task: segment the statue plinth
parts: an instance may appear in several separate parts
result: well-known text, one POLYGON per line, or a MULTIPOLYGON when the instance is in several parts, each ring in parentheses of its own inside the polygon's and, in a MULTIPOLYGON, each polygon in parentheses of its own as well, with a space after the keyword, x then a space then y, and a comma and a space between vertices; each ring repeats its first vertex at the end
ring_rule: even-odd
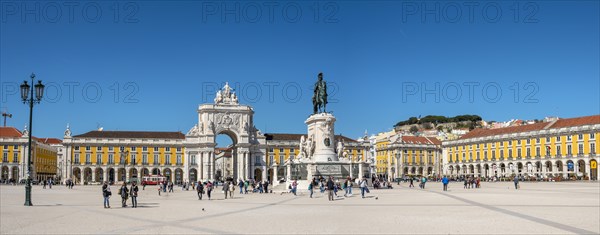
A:
POLYGON ((312 160, 315 162, 339 162, 338 156, 335 152, 335 144, 334 125, 336 118, 332 114, 328 113, 319 113, 310 116, 305 122, 308 127, 308 143, 314 145, 307 150, 312 152, 312 160))

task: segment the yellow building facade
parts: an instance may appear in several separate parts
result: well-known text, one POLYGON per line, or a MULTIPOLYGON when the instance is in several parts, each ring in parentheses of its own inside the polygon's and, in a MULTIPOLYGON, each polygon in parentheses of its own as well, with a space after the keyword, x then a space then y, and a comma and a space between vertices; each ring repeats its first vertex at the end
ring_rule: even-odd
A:
POLYGON ((166 176, 168 180, 178 184, 189 181, 196 181, 198 177, 197 160, 195 155, 186 154, 186 150, 183 141, 185 137, 183 133, 177 132, 105 131, 92 131, 80 135, 64 137, 64 148, 66 153, 66 179, 70 179, 78 183, 100 183, 104 181, 114 182, 129 181, 140 181, 143 176, 152 175, 159 175, 166 176))
POLYGON ((494 129, 476 129, 456 140, 444 142, 443 156, 446 163, 445 172, 454 177, 461 177, 470 176, 492 178, 511 177, 518 175, 523 177, 540 178, 546 179, 553 178, 590 179, 596 180, 598 176, 597 164, 600 141, 600 115, 565 119, 527 125, 494 129))
POLYGON ((379 177, 391 179, 408 176, 418 176, 437 177, 441 172, 442 167, 441 154, 441 143, 438 139, 431 137, 415 136, 403 135, 390 132, 379 134, 376 141, 376 172, 379 177))
MULTIPOLYGON (((2 154, 0 161, 0 181, 5 182, 21 182, 27 178, 28 136, 27 130, 22 132, 13 127, 0 127, 0 143, 2 154)), ((40 138, 32 137, 32 142, 33 148, 31 153, 32 157, 31 174, 33 179, 39 182, 43 180, 52 179, 56 178, 57 168, 57 148, 50 144, 60 143, 60 140, 52 138, 40 138)))

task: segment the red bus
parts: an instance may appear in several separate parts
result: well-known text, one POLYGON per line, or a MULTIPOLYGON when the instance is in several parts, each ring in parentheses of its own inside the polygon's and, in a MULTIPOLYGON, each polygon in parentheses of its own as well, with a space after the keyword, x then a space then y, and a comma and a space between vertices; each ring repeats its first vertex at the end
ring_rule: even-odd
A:
POLYGON ((146 176, 143 176, 142 179, 141 184, 144 185, 156 185, 167 180, 167 177, 166 177, 159 175, 150 175, 146 176))

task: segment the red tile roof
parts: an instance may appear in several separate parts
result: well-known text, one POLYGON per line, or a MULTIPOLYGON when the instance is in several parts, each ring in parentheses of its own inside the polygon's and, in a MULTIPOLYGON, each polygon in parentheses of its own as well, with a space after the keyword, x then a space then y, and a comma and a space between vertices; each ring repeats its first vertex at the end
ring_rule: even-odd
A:
POLYGON ((61 144, 62 142, 62 140, 55 138, 36 138, 39 139, 37 140, 46 144, 61 144))
POLYGON ((0 137, 10 137, 17 138, 22 136, 23 134, 17 129, 13 127, 0 127, 0 137))
POLYGON ((592 116, 589 116, 572 118, 560 119, 553 123, 551 122, 545 122, 526 125, 501 128, 493 129, 475 129, 464 135, 459 139, 466 139, 499 135, 515 133, 527 132, 532 131, 537 131, 545 129, 552 129, 568 127, 572 127, 586 125, 600 124, 600 115, 596 115, 592 116))

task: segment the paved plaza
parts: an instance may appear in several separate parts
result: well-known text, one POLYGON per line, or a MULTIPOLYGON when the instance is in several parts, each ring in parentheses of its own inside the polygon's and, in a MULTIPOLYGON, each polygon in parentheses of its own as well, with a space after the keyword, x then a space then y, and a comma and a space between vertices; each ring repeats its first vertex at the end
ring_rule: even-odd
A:
POLYGON ((59 185, 50 190, 35 185, 33 192, 33 207, 24 207, 24 186, 0 186, 1 196, 0 233, 5 234, 38 234, 42 233, 61 234, 81 234, 85 233, 120 234, 126 233, 141 234, 175 233, 196 234, 200 233, 237 234, 410 234, 594 234, 600 233, 599 184, 583 182, 521 183, 521 190, 515 190, 511 182, 483 183, 481 189, 463 189, 462 183, 451 183, 448 192, 442 192, 440 183, 429 182, 425 190, 409 188, 405 182, 388 190, 374 190, 363 200, 354 189, 354 195, 346 198, 340 197, 334 202, 329 202, 326 195, 315 193, 316 198, 309 198, 305 191, 296 196, 282 193, 234 195, 234 199, 225 199, 219 188, 213 195, 213 200, 198 200, 194 191, 186 191, 176 188, 175 192, 158 196, 156 187, 148 187, 140 193, 138 208, 121 208, 116 186, 112 186, 111 210, 102 208, 101 186, 77 186, 71 190, 59 185))

